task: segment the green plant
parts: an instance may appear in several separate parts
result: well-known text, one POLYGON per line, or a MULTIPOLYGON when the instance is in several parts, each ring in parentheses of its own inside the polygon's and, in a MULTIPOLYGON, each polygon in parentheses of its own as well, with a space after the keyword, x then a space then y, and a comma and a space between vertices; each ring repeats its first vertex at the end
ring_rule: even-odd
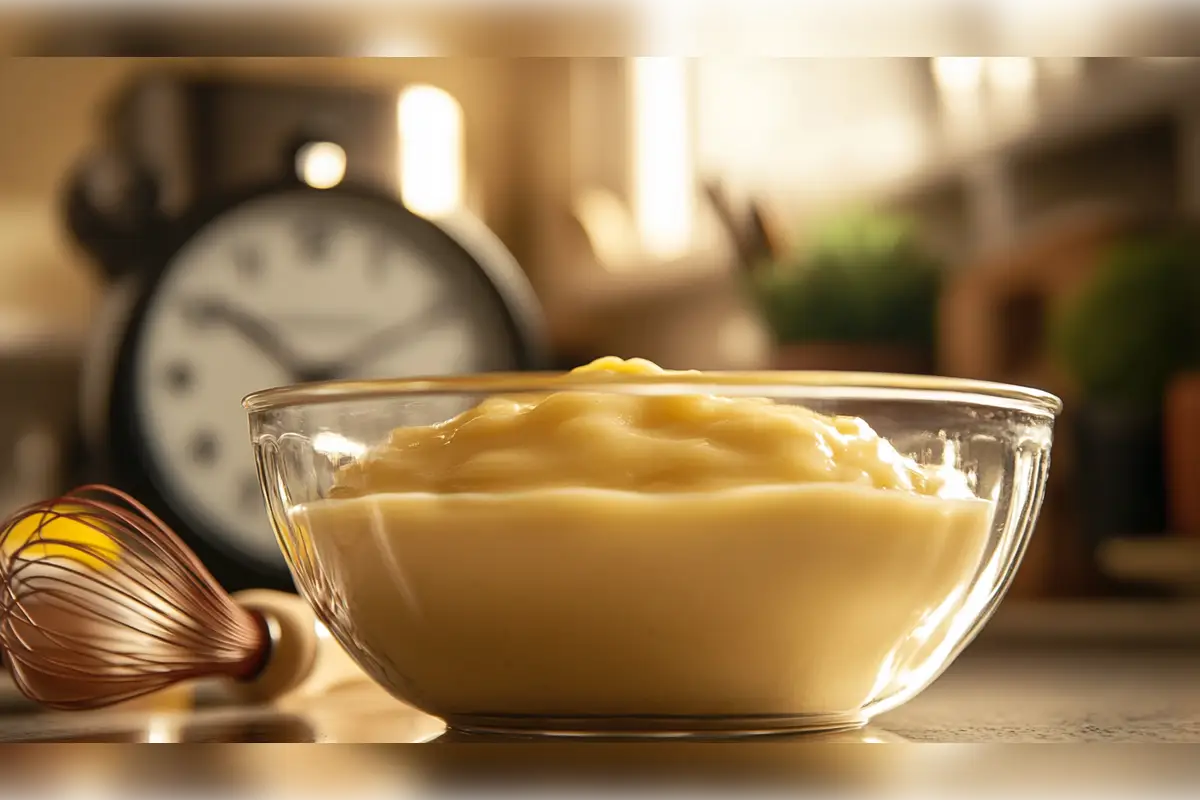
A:
POLYGON ((752 293, 776 339, 781 343, 812 342, 872 343, 879 342, 932 348, 936 330, 936 311, 941 285, 942 265, 920 246, 914 227, 905 220, 883 214, 857 213, 842 217, 819 233, 811 245, 776 263, 764 265, 750 276, 752 293))
POLYGON ((1131 409, 1159 409, 1169 381, 1179 372, 1200 366, 1200 248, 1196 239, 1187 235, 1173 234, 1137 237, 1112 248, 1089 285, 1058 313, 1051 326, 1051 345, 1058 360, 1071 375, 1089 399, 1131 409))

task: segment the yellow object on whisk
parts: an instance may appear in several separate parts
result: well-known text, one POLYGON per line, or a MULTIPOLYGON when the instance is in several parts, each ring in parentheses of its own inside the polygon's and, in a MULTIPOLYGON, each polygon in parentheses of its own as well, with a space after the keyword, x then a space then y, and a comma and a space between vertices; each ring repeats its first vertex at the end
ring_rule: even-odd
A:
POLYGON ((111 534, 111 530, 85 506, 64 501, 27 516, 17 516, 14 522, 0 532, 0 551, 6 559, 18 558, 29 561, 59 558, 75 561, 87 567, 98 569, 111 566, 118 557, 119 549, 111 534))
POLYGON ((326 629, 305 600, 290 594, 255 590, 230 596, 174 531, 144 505, 113 486, 89 485, 26 507, 0 522, 0 650, 16 687, 28 698, 51 709, 78 710, 114 705, 201 678, 221 679, 240 702, 263 702, 317 692, 344 680, 367 680, 334 638, 320 635, 326 629))

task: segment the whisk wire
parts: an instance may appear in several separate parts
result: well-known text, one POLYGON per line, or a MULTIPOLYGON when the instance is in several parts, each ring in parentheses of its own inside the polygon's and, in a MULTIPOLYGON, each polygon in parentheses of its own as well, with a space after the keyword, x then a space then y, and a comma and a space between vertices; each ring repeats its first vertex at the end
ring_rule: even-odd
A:
MULTIPOLYGON (((101 617, 107 621, 117 623, 117 619, 98 614, 98 604, 115 603, 119 608, 138 607, 145 615, 144 622, 148 629, 151 625, 172 628, 172 635, 188 632, 201 638, 212 633, 199 627, 193 620, 172 619, 164 609, 168 608, 169 598, 166 594, 147 587, 150 598, 141 597, 115 581, 102 581, 92 574, 77 571, 72 564, 24 560, 13 572, 14 579, 20 579, 22 571, 34 567, 56 571, 57 575, 38 574, 24 582, 27 589, 40 592, 49 603, 62 603, 74 606, 76 611, 86 617, 101 617), (41 584, 48 584, 47 588, 38 590, 41 584), (80 592, 63 591, 69 587, 80 592), (88 602, 83 602, 86 595, 88 602)), ((74 547, 73 543, 60 539, 41 539, 48 544, 60 544, 66 547, 74 547)), ((18 554, 28 548, 37 546, 41 542, 32 542, 17 549, 18 554)), ((93 553, 95 549, 79 547, 80 552, 93 553)))
MULTIPOLYGON (((148 519, 160 527, 163 538, 146 538, 132 543, 124 557, 136 560, 143 583, 147 589, 158 589, 152 593, 165 602, 171 588, 200 574, 208 575, 193 553, 182 544, 157 516, 128 496, 112 490, 115 494, 124 497, 148 519), (157 560, 148 559, 140 551, 148 548, 157 556, 157 560), (187 564, 180 564, 179 559, 185 560, 187 564)), ((117 506, 81 496, 82 489, 78 489, 64 496, 92 508, 118 517, 127 525, 135 529, 141 522, 133 515, 117 506)), ((82 523, 102 535, 107 534, 103 521, 94 513, 71 510, 51 510, 42 514, 67 518, 82 523)), ((204 590, 193 598, 217 612, 228 601, 214 586, 212 581, 201 581, 195 588, 204 590)), ((43 522, 39 527, 38 538, 47 541, 43 522)), ((148 612, 154 613, 159 610, 148 604, 144 604, 148 612)), ((105 552, 95 554, 103 559, 110 555, 105 552)), ((210 632, 197 627, 197 632, 203 635, 210 632)), ((78 543, 66 542, 69 546, 82 547, 78 543)), ((81 545, 92 550, 92 545, 81 545)), ((105 487, 82 487, 96 489, 105 487)), ((192 622, 184 619, 185 624, 192 622)))
POLYGON ((265 625, 256 615, 234 603, 199 560, 156 514, 122 491, 103 485, 86 485, 51 500, 25 506, 0 525, 0 642, 15 683, 24 694, 47 706, 66 709, 94 708, 132 699, 189 679, 219 675, 245 677, 260 665, 269 645, 265 625))

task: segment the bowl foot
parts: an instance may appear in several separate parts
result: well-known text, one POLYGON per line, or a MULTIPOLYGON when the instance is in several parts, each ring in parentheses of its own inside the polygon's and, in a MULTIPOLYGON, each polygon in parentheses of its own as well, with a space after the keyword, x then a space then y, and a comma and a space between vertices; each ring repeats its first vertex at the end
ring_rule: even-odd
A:
POLYGON ((855 714, 765 715, 737 716, 551 716, 485 714, 448 716, 443 719, 450 729, 466 734, 528 738, 647 739, 738 739, 748 737, 810 733, 826 733, 858 729, 866 725, 867 719, 855 714))

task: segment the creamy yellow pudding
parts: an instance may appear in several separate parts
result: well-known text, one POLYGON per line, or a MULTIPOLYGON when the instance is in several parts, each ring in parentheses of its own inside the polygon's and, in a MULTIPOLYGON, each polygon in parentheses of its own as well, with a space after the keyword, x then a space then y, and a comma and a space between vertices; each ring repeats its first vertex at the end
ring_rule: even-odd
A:
POLYGON ((850 715, 883 692, 922 643, 920 630, 936 625, 977 572, 990 532, 992 504, 973 496, 966 478, 956 470, 926 468, 903 456, 861 419, 823 416, 802 407, 760 399, 691 394, 634 394, 570 388, 573 380, 592 386, 625 374, 663 374, 650 362, 607 358, 572 372, 557 392, 527 397, 494 397, 440 425, 396 429, 388 440, 339 472, 330 498, 292 510, 296 530, 310 540, 369 672, 409 703, 443 717, 515 719, 522 717, 723 717, 784 726, 793 718, 850 715))

